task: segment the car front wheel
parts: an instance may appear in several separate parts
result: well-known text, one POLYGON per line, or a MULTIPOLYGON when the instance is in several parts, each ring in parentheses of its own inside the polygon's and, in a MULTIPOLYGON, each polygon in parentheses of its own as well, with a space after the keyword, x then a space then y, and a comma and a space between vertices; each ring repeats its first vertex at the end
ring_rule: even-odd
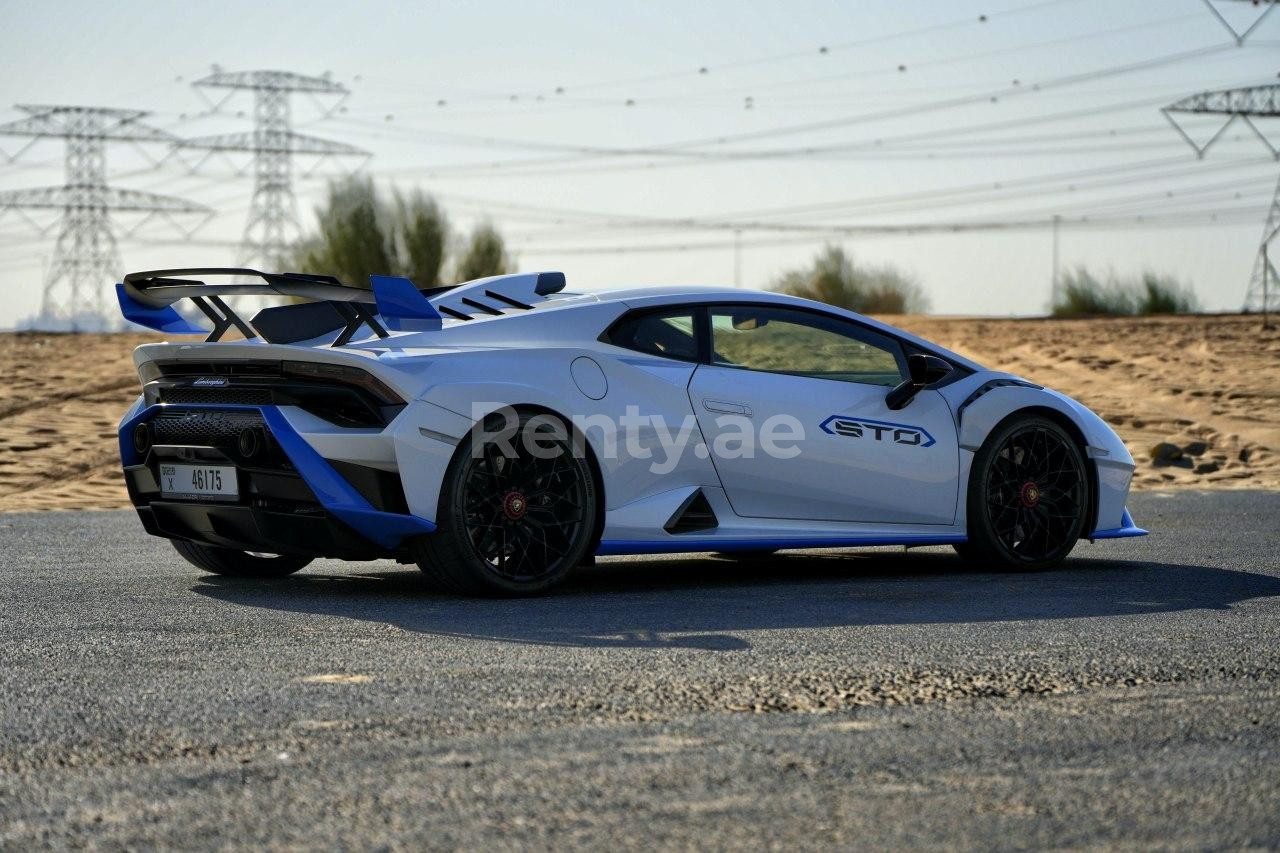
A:
POLYGON ((955 549, 966 559, 1007 569, 1045 569, 1061 564, 1085 531, 1091 491, 1082 451, 1069 434, 1055 422, 1035 414, 1011 417, 994 430, 975 456, 967 496, 968 541, 955 549))

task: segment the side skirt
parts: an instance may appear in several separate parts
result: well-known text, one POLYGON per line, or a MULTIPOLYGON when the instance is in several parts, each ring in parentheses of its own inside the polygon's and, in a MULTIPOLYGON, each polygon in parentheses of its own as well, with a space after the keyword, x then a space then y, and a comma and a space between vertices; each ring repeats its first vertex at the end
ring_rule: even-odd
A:
POLYGON ((602 540, 596 554, 601 556, 716 551, 738 551, 790 549, 843 548, 881 546, 915 546, 959 544, 968 540, 963 534, 942 535, 852 536, 826 536, 778 538, 702 537, 683 535, 666 540, 602 540))

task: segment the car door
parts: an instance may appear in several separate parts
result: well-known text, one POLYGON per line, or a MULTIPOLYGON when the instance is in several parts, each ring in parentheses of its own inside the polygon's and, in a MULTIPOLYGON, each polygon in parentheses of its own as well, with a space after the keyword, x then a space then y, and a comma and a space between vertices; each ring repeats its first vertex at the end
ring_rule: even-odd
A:
POLYGON ((905 356, 898 341, 860 325, 828 314, 778 306, 744 304, 709 307, 710 355, 696 370, 689 386, 690 400, 733 510, 744 517, 897 523, 951 524, 956 513, 958 462, 956 430, 948 404, 937 391, 922 391, 900 412, 885 406, 885 393, 905 376, 905 356))

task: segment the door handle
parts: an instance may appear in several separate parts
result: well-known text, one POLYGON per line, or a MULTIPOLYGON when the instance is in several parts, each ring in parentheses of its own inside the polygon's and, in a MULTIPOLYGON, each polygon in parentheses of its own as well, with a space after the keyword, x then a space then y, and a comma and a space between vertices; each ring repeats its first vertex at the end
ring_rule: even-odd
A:
POLYGON ((703 404, 705 409, 711 412, 715 412, 741 415, 750 418, 753 414, 751 407, 745 404, 726 401, 707 399, 704 398, 703 404))

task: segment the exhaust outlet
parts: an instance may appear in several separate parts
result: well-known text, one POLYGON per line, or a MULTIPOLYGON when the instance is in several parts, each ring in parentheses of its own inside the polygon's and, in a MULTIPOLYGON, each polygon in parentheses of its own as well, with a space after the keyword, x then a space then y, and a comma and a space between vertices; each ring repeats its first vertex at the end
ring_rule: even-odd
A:
POLYGON ((145 455, 149 450, 153 443, 153 438, 152 431, 148 423, 139 423, 133 428, 131 439, 134 450, 140 455, 145 455))
POLYGON ((237 440, 237 445, 240 455, 247 459, 253 459, 266 449, 267 440, 263 430, 257 427, 249 427, 240 431, 237 440))

